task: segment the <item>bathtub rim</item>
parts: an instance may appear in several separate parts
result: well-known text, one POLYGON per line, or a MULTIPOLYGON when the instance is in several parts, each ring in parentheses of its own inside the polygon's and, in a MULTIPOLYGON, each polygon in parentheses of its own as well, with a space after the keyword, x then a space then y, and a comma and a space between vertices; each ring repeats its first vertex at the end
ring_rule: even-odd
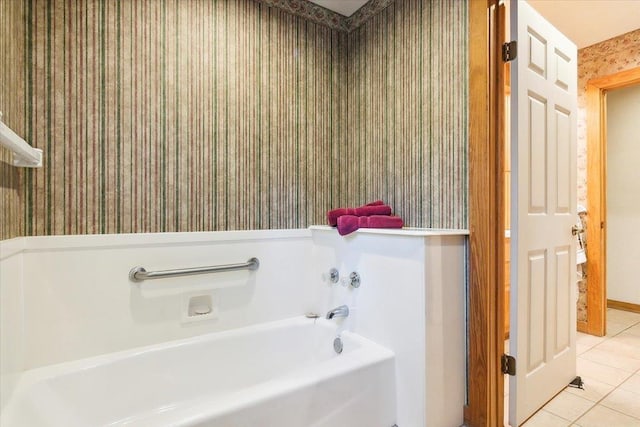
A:
POLYGON ((0 241, 0 261, 21 252, 26 253, 31 253, 43 251, 68 251, 86 248, 96 249, 103 248, 139 248, 161 246, 202 245, 213 243, 262 241, 266 240, 275 241, 279 240, 306 239, 311 238, 311 232, 309 228, 299 229, 240 230, 222 231, 181 232, 139 233, 105 234, 60 235, 48 236, 26 236, 0 241))
MULTIPOLYGON (((350 352, 318 362, 319 369, 307 368, 290 372, 230 393, 212 401, 212 395, 204 394, 193 400, 168 402, 166 406, 147 408, 111 422, 138 421, 145 425, 159 417, 166 417, 167 422, 172 423, 179 420, 184 426, 213 417, 222 416, 233 411, 237 411, 256 403, 260 404, 274 397, 283 396, 300 389, 329 381, 344 375, 391 364, 395 367, 395 352, 358 334, 342 330, 341 336, 356 343, 357 347, 350 352), (290 381, 293 375, 297 378, 295 382, 290 381), (345 363, 338 362, 342 356, 345 363), (238 392, 243 397, 238 399, 238 392)), ((15 399, 16 404, 20 404, 20 399, 27 398, 32 387, 58 377, 108 365, 133 357, 142 356, 169 349, 174 349, 208 341, 216 341, 231 337, 254 334, 275 329, 308 325, 319 322, 322 328, 341 330, 333 321, 322 319, 311 319, 299 314, 298 316, 267 322, 150 345, 36 368, 23 372, 11 397, 2 411, 1 419, 10 421, 15 413, 11 401, 15 399)), ((395 398, 395 389, 392 394, 395 398)))
MULTIPOLYGON (((209 243, 217 243, 245 241, 304 239, 311 238, 314 232, 337 232, 334 227, 323 225, 312 225, 306 228, 282 229, 176 232, 102 234, 55 235, 49 236, 24 236, 0 241, 0 261, 20 253, 27 253, 57 250, 76 250, 82 248, 118 248, 122 247, 135 248, 160 246, 169 245, 173 246, 188 245, 205 245, 209 243)), ((393 235, 409 237, 456 236, 468 236, 469 230, 463 229, 445 229, 405 227, 401 229, 358 229, 354 234, 366 234, 393 235)))
MULTIPOLYGON (((128 349, 34 368, 20 372, 12 397, 19 395, 22 391, 39 382, 44 381, 67 374, 80 371, 109 365, 131 357, 141 356, 170 349, 175 349, 206 341, 215 341, 230 337, 248 335, 282 327, 303 325, 318 322, 324 327, 329 328, 335 326, 335 331, 340 331, 340 327, 336 326, 332 321, 320 318, 316 319, 310 319, 303 315, 292 317, 219 331, 153 344, 128 349)), ((357 343, 360 348, 374 348, 386 357, 395 357, 395 352, 359 334, 348 331, 341 331, 340 335, 357 343)))

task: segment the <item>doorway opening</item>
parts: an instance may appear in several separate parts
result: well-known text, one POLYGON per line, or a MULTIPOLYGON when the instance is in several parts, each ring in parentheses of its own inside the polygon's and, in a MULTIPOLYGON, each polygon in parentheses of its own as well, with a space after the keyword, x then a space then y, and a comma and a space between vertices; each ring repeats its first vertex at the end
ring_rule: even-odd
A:
POLYGON ((587 207, 588 212, 587 231, 587 320, 578 326, 580 331, 603 337, 606 333, 607 291, 607 232, 608 228, 607 217, 607 148, 606 116, 607 118, 606 99, 607 92, 616 89, 629 87, 640 84, 640 67, 599 78, 590 80, 586 86, 587 116, 587 207))

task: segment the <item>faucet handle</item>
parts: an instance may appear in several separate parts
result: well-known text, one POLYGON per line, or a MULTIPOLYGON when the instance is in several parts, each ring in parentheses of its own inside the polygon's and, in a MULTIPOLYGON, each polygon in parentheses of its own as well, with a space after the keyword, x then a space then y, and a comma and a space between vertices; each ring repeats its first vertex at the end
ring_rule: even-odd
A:
POLYGON ((359 288, 360 284, 360 275, 356 272, 352 272, 349 277, 349 284, 354 288, 359 288))
POLYGON ((329 277, 328 275, 329 281, 329 282, 333 284, 338 283, 339 279, 339 271, 335 268, 331 268, 329 271, 329 277))

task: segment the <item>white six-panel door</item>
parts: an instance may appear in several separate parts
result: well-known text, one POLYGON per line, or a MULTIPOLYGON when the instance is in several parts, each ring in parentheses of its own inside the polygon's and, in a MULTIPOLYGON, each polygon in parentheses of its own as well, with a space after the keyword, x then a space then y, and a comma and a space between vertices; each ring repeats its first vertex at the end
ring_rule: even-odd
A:
POLYGON ((511 315, 510 354, 516 358, 517 374, 510 379, 509 423, 513 426, 519 426, 571 381, 576 375, 576 294, 575 241, 570 228, 576 223, 576 148, 577 58, 576 46, 543 18, 527 2, 511 0, 511 35, 517 35, 518 53, 511 67, 511 139, 512 188, 511 224, 511 315))

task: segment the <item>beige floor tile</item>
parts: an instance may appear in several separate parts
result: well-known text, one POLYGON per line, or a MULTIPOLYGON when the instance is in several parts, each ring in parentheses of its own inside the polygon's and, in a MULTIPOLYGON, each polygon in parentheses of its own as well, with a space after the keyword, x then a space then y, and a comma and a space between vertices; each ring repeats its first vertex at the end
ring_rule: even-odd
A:
POLYGON ((590 350, 594 346, 586 346, 579 343, 577 343, 576 346, 576 353, 577 355, 581 355, 590 350))
POLYGON ((579 356, 585 359, 605 365, 631 372, 636 372, 640 367, 640 359, 635 358, 601 349, 601 346, 597 346, 579 356))
POLYGON ((611 354, 640 359, 640 337, 626 334, 622 334, 609 339, 597 346, 598 349, 610 352, 611 354))
POLYGON ((631 377, 620 385, 619 388, 622 389, 630 391, 635 393, 640 394, 640 373, 637 373, 631 377))
POLYGON ((607 320, 606 325, 606 337, 613 337, 624 331, 629 328, 632 324, 633 323, 624 323, 612 321, 607 320))
POLYGON ((596 403, 566 391, 563 391, 544 406, 544 410, 567 420, 574 421, 579 417, 590 409, 594 404, 596 403))
POLYGON ((527 422, 522 425, 522 427, 566 427, 572 424, 571 422, 558 416, 551 413, 543 409, 539 411, 530 418, 527 422))
POLYGON ((584 427, 640 427, 640 419, 637 419, 600 405, 597 405, 576 421, 575 426, 584 427))
POLYGON ((577 332, 576 342, 578 346, 579 345, 589 348, 595 347, 594 346, 603 342, 608 338, 604 337, 599 337, 579 332, 577 332))
POLYGON ((640 394, 618 388, 604 398, 600 404, 607 407, 639 419, 640 421, 640 394))
POLYGON ((607 318, 607 321, 612 321, 618 323, 626 323, 630 325, 635 323, 640 322, 640 313, 635 313, 627 311, 612 309, 608 309, 606 314, 607 318))
POLYGON ((624 334, 632 335, 636 336, 640 336, 640 323, 633 326, 622 332, 624 334))
POLYGON ((577 358, 577 369, 578 375, 594 379, 597 381, 614 386, 618 386, 620 384, 633 374, 630 372, 608 366, 585 359, 581 356, 577 358))
POLYGON ((591 401, 596 402, 600 401, 603 397, 610 393, 615 387, 611 385, 604 383, 588 377, 582 376, 584 384, 584 389, 580 389, 571 387, 567 387, 566 391, 573 394, 591 401))

